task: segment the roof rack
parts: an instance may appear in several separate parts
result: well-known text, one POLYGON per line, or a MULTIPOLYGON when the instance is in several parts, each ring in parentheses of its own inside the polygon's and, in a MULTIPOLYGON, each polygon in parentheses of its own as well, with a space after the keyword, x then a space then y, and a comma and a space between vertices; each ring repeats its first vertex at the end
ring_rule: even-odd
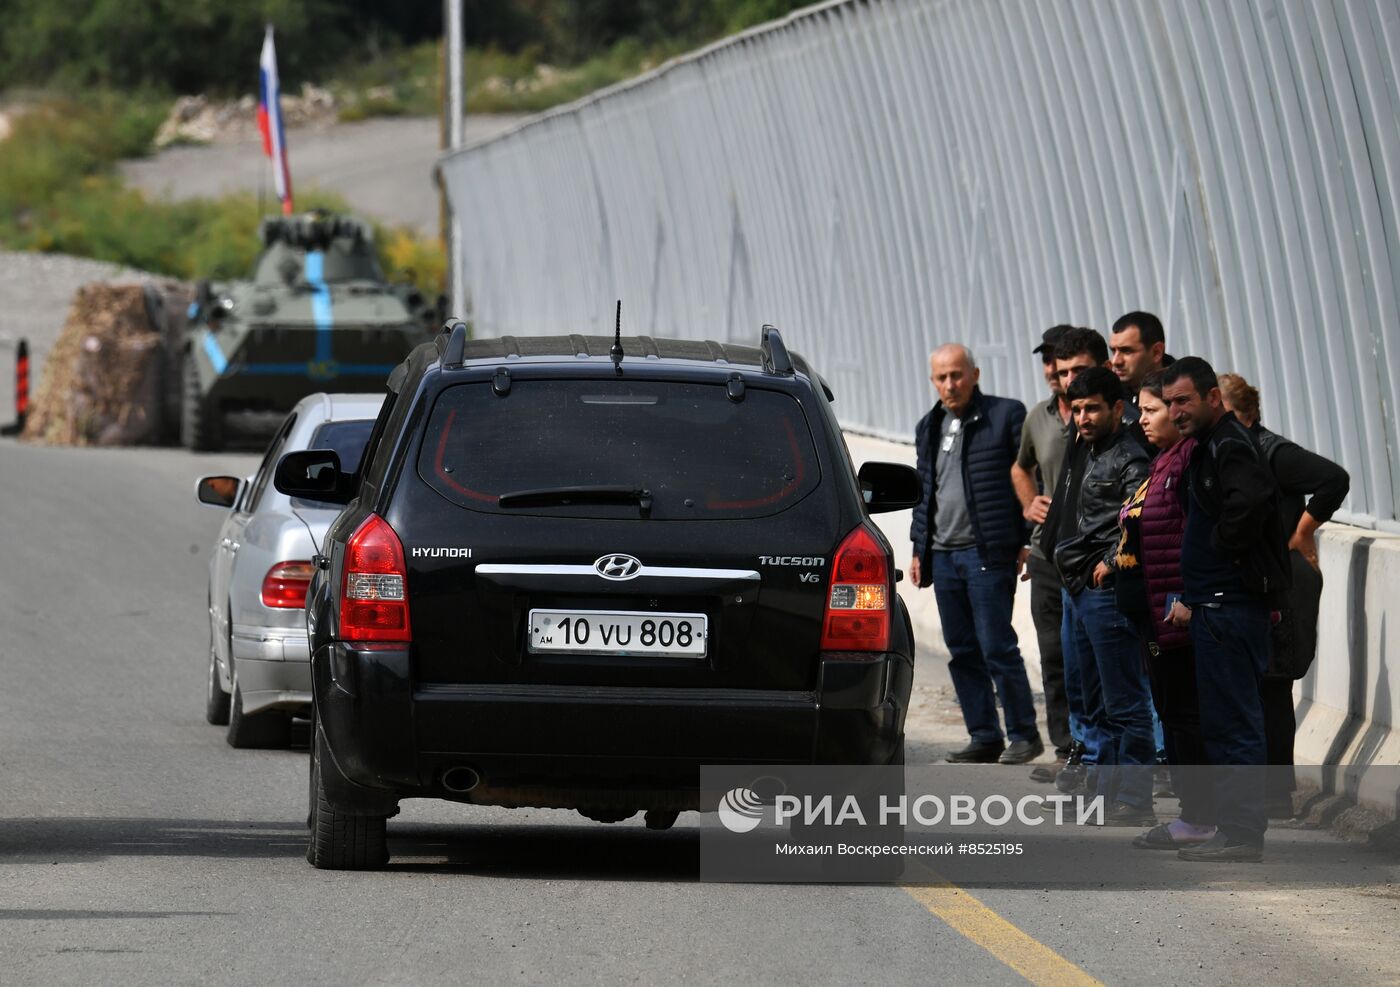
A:
POLYGON ((443 367, 456 366, 461 366, 464 360, 464 354, 468 333, 466 324, 459 320, 450 320, 444 324, 443 329, 438 338, 443 367))
POLYGON ((766 324, 762 326, 760 347, 762 354, 764 373, 778 375, 791 375, 795 373, 793 362, 776 327, 766 324))

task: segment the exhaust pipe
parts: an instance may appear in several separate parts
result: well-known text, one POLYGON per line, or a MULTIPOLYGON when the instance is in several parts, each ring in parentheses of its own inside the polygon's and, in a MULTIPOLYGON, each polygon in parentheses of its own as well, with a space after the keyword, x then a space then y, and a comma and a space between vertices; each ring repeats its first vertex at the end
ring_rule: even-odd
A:
POLYGON ((480 775, 474 768, 467 766, 458 766, 445 770, 442 779, 443 788, 455 794, 465 794, 476 788, 480 782, 480 775))

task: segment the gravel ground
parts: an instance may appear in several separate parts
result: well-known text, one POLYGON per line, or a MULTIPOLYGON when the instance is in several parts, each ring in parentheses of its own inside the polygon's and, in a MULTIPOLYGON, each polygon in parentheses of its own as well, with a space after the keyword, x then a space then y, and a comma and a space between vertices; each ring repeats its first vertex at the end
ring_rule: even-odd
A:
POLYGON ((5 425, 13 420, 14 348, 20 338, 28 339, 31 356, 31 399, 38 386, 43 362, 63 327, 74 293, 81 285, 98 280, 139 281, 149 276, 142 272, 114 264, 63 255, 0 251, 0 419, 5 425))

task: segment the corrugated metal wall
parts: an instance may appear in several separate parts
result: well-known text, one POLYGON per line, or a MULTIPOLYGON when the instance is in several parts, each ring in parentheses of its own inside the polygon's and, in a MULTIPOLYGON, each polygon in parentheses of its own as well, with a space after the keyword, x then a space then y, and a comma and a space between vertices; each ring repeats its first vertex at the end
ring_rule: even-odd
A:
POLYGON ((440 167, 467 234, 465 265, 477 334, 610 331, 614 299, 622 297, 627 331, 755 342, 761 322, 771 322, 831 380, 846 425, 905 440, 931 399, 924 358, 937 343, 959 339, 975 347, 986 389, 1032 401, 1044 396, 1033 345, 1043 327, 1065 321, 1105 330, 1121 312, 1142 307, 1162 314, 1173 354, 1196 353, 1260 386, 1266 424, 1345 464, 1353 476, 1350 519, 1392 528, 1400 514, 1400 296, 1400 84, 1400 0, 873 0, 824 4, 708 48, 640 79, 539 117, 506 135, 445 157, 440 167))

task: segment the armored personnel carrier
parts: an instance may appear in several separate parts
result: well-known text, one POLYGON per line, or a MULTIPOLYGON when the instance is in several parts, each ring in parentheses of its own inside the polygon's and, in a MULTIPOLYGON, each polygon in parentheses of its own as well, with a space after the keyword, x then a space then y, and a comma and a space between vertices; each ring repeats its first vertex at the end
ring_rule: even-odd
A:
POLYGON ((355 219, 318 212, 294 217, 264 218, 259 230, 263 246, 250 281, 199 282, 181 342, 172 348, 168 375, 166 421, 178 421, 180 442, 193 450, 222 449, 230 422, 255 431, 261 421, 275 422, 303 397, 316 391, 382 392, 387 375, 417 344, 431 339, 442 318, 443 299, 432 305, 413 286, 386 283, 375 253, 371 227, 355 219))

